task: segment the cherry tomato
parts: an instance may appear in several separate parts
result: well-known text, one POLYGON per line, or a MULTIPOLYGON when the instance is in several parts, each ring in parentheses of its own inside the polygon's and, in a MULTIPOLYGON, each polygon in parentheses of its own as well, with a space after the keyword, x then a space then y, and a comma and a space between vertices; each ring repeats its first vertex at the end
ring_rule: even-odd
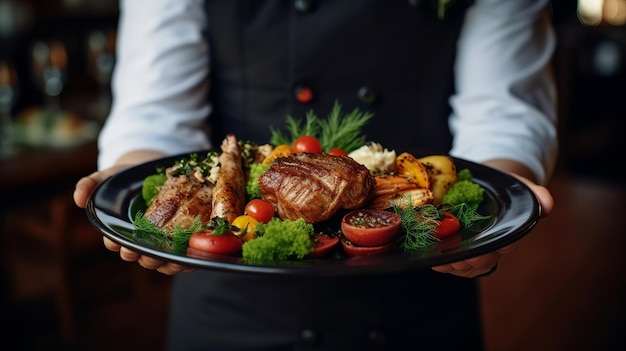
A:
POLYGON ((292 147, 294 153, 300 153, 302 152, 320 154, 323 150, 321 144, 317 138, 308 135, 304 135, 297 138, 294 143, 293 148, 292 147))
POLYGON ((372 256, 381 255, 392 251, 397 248, 397 240, 393 242, 384 245, 376 246, 359 246, 355 245, 349 241, 344 238, 341 241, 342 247, 345 254, 350 257, 372 256))
POLYGON ((312 238, 314 249, 315 250, 306 256, 310 258, 315 258, 325 256, 331 253, 337 246, 339 242, 339 238, 335 236, 331 236, 326 234, 315 234, 312 238))
POLYGON ((461 229, 461 225, 459 220, 452 214, 448 212, 444 212, 444 216, 440 221, 440 223, 435 230, 435 231, 430 234, 440 239, 446 238, 456 233, 461 229))
POLYGON ((327 154, 331 155, 340 156, 347 156, 348 154, 346 151, 340 148, 330 148, 332 149, 328 150, 327 154))
POLYGON ((253 217, 249 215, 240 215, 233 220, 232 225, 238 228, 239 231, 234 232, 244 243, 252 239, 256 238, 255 231, 256 228, 259 223, 259 221, 253 217))
POLYGON ((218 235, 213 233, 213 229, 208 229, 192 234, 189 240, 188 247, 188 255, 191 253, 197 255, 201 253, 205 253, 223 255, 233 255, 239 253, 242 247, 242 241, 231 231, 218 235))
POLYGON ((356 210, 347 214, 342 218, 341 227, 344 236, 352 243, 359 246, 380 246, 389 243, 399 232, 401 223, 401 219, 399 215, 390 211, 378 210, 356 210))
POLYGON ((275 210, 273 206, 270 202, 260 199, 253 199, 247 203, 244 209, 244 213, 254 218, 259 222, 267 223, 273 218, 275 214, 275 210))

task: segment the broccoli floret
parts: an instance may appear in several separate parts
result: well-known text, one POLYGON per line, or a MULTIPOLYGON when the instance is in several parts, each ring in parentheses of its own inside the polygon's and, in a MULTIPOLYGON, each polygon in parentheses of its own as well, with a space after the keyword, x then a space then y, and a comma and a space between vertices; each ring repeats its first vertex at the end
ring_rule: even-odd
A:
POLYGON ((481 186, 473 181, 471 172, 467 169, 462 169, 457 174, 457 180, 448 190, 443 199, 443 202, 454 206, 465 203, 469 207, 475 209, 477 208, 483 200, 484 190, 481 186))
POLYGON ((262 196, 259 185, 258 180, 261 174, 269 168, 269 164, 254 163, 250 165, 250 169, 249 178, 246 184, 246 191, 249 199, 261 198, 262 196))
POLYGON ((301 259, 314 250, 313 244, 310 237, 314 232, 313 225, 307 223, 301 218, 295 221, 286 220, 282 220, 278 218, 273 218, 266 224, 260 223, 257 229, 257 233, 261 232, 262 236, 244 243, 242 247, 242 255, 245 260, 256 261, 277 261, 286 260, 293 257, 301 259))
POLYGON ((457 172, 457 181, 463 180, 467 180, 471 181, 473 176, 470 170, 466 168, 462 169, 457 172))

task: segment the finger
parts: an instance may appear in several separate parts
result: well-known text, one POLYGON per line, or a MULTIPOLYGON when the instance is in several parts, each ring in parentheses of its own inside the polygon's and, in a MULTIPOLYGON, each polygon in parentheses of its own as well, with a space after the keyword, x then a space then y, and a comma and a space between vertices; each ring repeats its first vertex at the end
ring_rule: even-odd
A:
POLYGON ((165 264, 165 261, 154 258, 149 256, 143 255, 139 255, 138 262, 144 268, 156 270, 165 264))
POLYGON ((81 178, 76 184, 75 189, 73 193, 73 197, 74 201, 79 208, 85 208, 89 196, 93 190, 102 180, 102 176, 100 172, 94 172, 88 176, 81 178))
POLYGON ((108 250, 116 252, 119 252, 121 248, 121 245, 118 244, 111 240, 106 237, 103 237, 103 241, 104 245, 108 250))
POLYGON ((164 274, 168 275, 172 275, 183 272, 190 272, 196 269, 195 268, 185 266, 175 263, 169 262, 164 264, 157 268, 157 271, 164 274))
POLYGON ((130 262, 138 261, 139 260, 141 256, 140 254, 122 246, 120 249, 120 256, 122 260, 130 262))
POLYGON ((504 254, 509 254, 513 252, 514 252, 518 245, 518 243, 515 243, 508 245, 496 250, 497 253, 504 254))

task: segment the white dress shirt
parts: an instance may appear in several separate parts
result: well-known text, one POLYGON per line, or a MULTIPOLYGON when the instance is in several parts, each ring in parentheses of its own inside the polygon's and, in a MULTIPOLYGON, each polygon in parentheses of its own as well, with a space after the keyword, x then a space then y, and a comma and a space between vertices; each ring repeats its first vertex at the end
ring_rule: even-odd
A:
MULTIPOLYGON (((548 64, 555 47, 555 37, 546 8, 548 0, 477 0, 468 12, 459 40, 455 71, 457 93, 450 100, 453 112, 449 122, 454 138, 451 155, 478 162, 496 158, 512 159, 523 163, 533 171, 541 184, 548 179, 555 165, 557 155, 555 87, 548 64)), ((205 33, 209 25, 202 0, 121 0, 116 64, 112 83, 113 105, 99 138, 99 168, 109 167, 121 156, 129 151, 145 149, 175 154, 211 147, 203 128, 211 111, 208 80, 210 53, 205 33)))

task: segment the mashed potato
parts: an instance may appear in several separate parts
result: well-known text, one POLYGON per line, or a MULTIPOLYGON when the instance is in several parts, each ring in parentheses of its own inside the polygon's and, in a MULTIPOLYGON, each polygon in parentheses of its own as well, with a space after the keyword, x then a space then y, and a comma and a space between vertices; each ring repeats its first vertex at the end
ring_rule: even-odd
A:
POLYGON ((364 165, 373 173, 382 173, 396 170, 395 167, 396 152, 392 150, 383 149, 382 145, 374 142, 370 142, 360 148, 355 150, 348 155, 350 157, 356 161, 364 165))

